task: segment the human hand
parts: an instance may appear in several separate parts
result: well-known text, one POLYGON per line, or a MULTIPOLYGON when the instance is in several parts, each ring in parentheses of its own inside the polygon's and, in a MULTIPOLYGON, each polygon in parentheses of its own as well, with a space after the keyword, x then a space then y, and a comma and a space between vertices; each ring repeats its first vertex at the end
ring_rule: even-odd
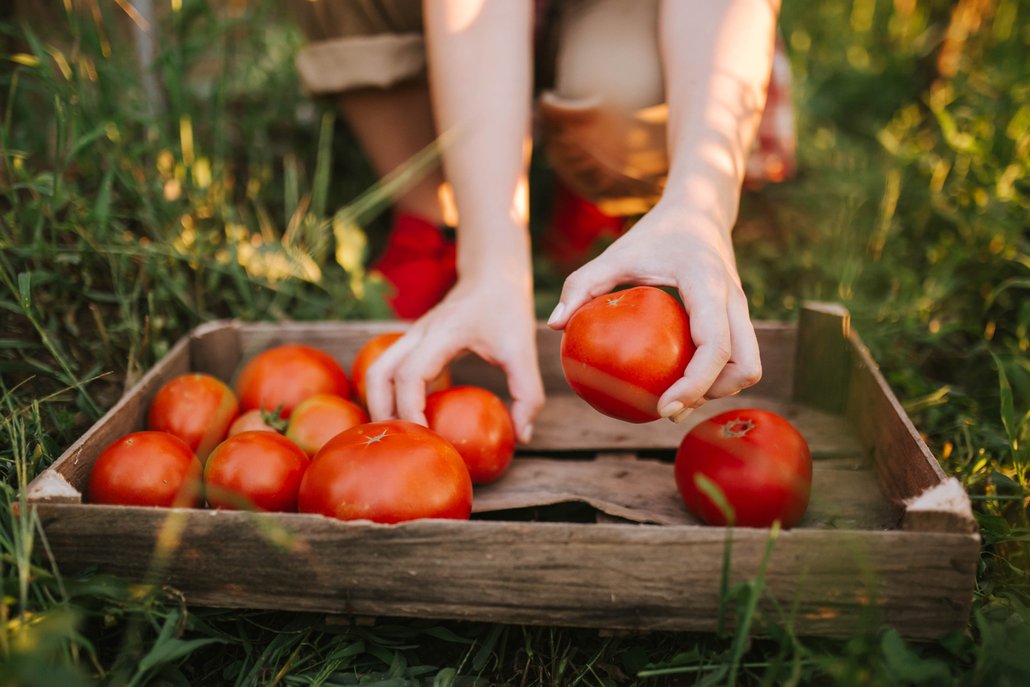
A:
POLYGON ((535 322, 530 287, 494 276, 490 279, 464 279, 435 307, 414 323, 407 333, 378 358, 366 373, 367 401, 372 421, 395 417, 426 425, 425 411, 426 383, 435 378, 449 362, 464 351, 469 351, 504 370, 513 402, 511 412, 517 436, 522 444, 531 439, 533 420, 543 404, 544 392, 537 361, 535 322))
POLYGON ((729 232, 711 217, 664 198, 627 233, 596 258, 571 274, 565 281, 559 303, 547 323, 554 329, 563 329, 577 309, 593 298, 609 292, 618 285, 631 284, 674 287, 678 289, 690 319, 691 336, 697 349, 682 378, 665 391, 658 402, 659 414, 679 423, 707 400, 733 395, 757 382, 761 376, 761 364, 756 336, 750 319, 746 297, 741 287, 729 232))

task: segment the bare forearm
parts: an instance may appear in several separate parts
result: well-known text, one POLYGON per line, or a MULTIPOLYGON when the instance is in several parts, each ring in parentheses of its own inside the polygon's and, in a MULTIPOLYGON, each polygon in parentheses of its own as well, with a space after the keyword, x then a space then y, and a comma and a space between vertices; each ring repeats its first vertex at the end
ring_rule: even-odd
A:
POLYGON ((661 41, 669 114, 668 150, 670 159, 670 170, 665 193, 689 207, 703 210, 723 232, 729 233, 736 218, 745 163, 765 101, 766 88, 771 66, 779 0, 707 0, 700 2, 664 0, 661 10, 661 41))
POLYGON ((530 285, 526 187, 531 89, 531 3, 481 0, 425 0, 424 9, 431 87, 438 130, 448 135, 443 155, 445 174, 452 187, 459 216, 458 268, 462 278, 501 273, 530 285))

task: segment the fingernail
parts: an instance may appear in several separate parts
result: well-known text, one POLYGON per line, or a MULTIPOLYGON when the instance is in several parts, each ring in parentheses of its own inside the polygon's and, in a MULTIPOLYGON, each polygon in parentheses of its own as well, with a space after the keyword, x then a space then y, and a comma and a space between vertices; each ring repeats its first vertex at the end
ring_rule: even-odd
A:
POLYGON ((675 415, 670 417, 671 421, 677 424, 679 424, 686 420, 694 410, 694 408, 685 408, 679 412, 675 415))
POLYGON ((559 302, 554 309, 549 317, 547 322, 549 325, 553 324, 560 319, 563 314, 565 310, 565 306, 563 303, 559 302))
POLYGON ((672 401, 661 408, 659 412, 662 417, 668 418, 683 410, 684 406, 680 401, 672 401))
POLYGON ((523 430, 520 435, 520 440, 522 444, 527 444, 531 441, 534 427, 532 424, 526 426, 523 430))

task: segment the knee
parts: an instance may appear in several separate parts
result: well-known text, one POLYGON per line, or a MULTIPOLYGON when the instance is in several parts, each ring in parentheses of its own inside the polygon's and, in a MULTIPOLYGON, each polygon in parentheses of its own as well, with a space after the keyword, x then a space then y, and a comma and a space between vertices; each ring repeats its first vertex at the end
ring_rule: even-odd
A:
POLYGON ((572 99, 598 98, 610 105, 632 111, 648 107, 663 102, 664 94, 662 70, 658 44, 658 0, 582 0, 567 4, 560 19, 555 70, 555 90, 560 97, 572 99))

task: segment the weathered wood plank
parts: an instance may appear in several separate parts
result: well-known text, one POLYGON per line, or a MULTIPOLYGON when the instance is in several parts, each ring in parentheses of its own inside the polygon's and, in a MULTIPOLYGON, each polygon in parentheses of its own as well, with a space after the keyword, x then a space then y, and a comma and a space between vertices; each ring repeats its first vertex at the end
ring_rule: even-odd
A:
POLYGON ((233 320, 223 320, 206 323, 194 329, 189 338, 190 361, 191 371, 210 374, 228 383, 232 381, 242 358, 240 331, 241 323, 233 320))
MULTIPOLYGON (((110 410, 81 437, 68 448, 49 469, 56 471, 76 490, 81 493, 85 492, 89 474, 94 460, 105 447, 124 434, 143 429, 150 400, 164 382, 172 377, 189 371, 188 339, 183 338, 119 400, 110 410)), ((38 489, 30 488, 27 492, 28 497, 39 494, 38 489)), ((43 472, 36 480, 45 479, 43 472)))
POLYGON ((799 322, 795 369, 794 398, 801 402, 824 411, 834 413, 842 413, 847 395, 851 355, 850 345, 847 337, 850 332, 850 316, 846 309, 838 304, 806 302, 802 310, 799 322))
MULTIPOLYGON (((180 545, 157 580, 183 590, 189 603, 357 614, 455 618, 496 622, 638 629, 712 631, 715 627, 725 531, 707 527, 544 523, 422 521, 393 526, 338 522, 318 516, 228 513, 94 506, 40 505, 40 515, 57 560, 69 571, 92 565, 134 579, 142 579, 151 568, 157 535, 168 517, 183 517, 180 545), (288 538, 266 536, 272 530, 291 533, 288 538)), ((771 595, 786 608, 798 603, 793 626, 800 634, 848 636, 864 626, 870 612, 909 638, 933 638, 965 626, 980 543, 975 535, 914 532, 854 532, 796 529, 779 534, 766 578, 771 595)), ((751 578, 757 570, 769 535, 767 530, 733 530, 732 580, 751 578)))
MULTIPOLYGON (((888 497, 900 502, 912 498, 944 481, 947 476, 920 436, 857 334, 852 333, 850 339, 853 350, 853 361, 846 407, 846 416, 862 438, 870 446, 881 486, 888 497)), ((971 520, 971 507, 967 499, 964 508, 971 520)))
POLYGON ((665 420, 642 424, 628 423, 602 415, 576 396, 567 392, 549 395, 542 411, 534 423, 534 436, 527 449, 533 451, 590 450, 676 449, 687 432, 700 422, 724 411, 741 408, 761 408, 778 413, 794 424, 805 437, 815 459, 854 455, 862 451, 862 443, 843 417, 775 398, 762 397, 747 391, 737 396, 709 401, 680 424, 665 420))

